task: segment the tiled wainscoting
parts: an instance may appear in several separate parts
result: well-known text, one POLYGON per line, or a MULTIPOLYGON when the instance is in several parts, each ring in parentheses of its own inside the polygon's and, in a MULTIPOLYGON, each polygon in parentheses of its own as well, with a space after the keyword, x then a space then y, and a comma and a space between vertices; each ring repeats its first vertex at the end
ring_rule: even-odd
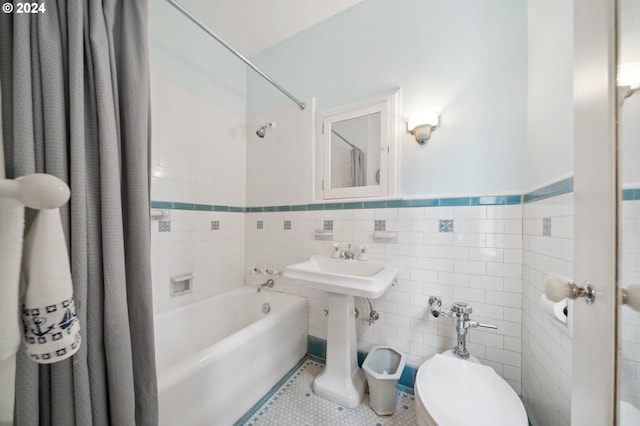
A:
POLYGON ((243 285, 244 279, 245 224, 243 214, 231 212, 164 209, 169 216, 159 221, 151 221, 151 240, 152 248, 151 255, 153 279, 154 311, 158 313, 209 297, 243 285), (171 276, 177 275, 192 272, 194 277, 191 292, 174 297, 170 297, 171 276))
POLYGON ((573 274, 573 194, 570 193, 523 204, 523 266, 522 317, 522 397, 533 425, 570 425, 571 400, 571 336, 566 328, 541 310, 539 302, 544 290, 544 279, 551 272, 570 278, 573 274))
MULTIPOLYGON (((245 215, 246 265, 249 270, 257 266, 281 269, 286 265, 302 261, 314 254, 331 253, 334 242, 350 242, 355 250, 363 243, 369 246, 368 253, 390 256, 398 268, 398 283, 381 298, 371 302, 381 318, 373 325, 368 324, 369 307, 366 300, 356 298, 358 348, 367 352, 373 345, 389 344, 406 353, 408 364, 418 366, 426 359, 454 345, 455 329, 452 319, 430 317, 427 307, 430 294, 442 297, 444 307, 449 307, 453 301, 467 301, 473 308, 472 319, 497 325, 499 330, 475 330, 471 331, 469 348, 471 353, 492 367, 520 393, 521 387, 522 206, 518 204, 471 205, 471 198, 462 198, 467 205, 443 206, 426 199, 433 207, 396 207, 383 201, 380 208, 369 208, 361 203, 342 205, 340 209, 289 211, 258 211, 248 208, 245 215), (375 221, 384 221, 386 232, 396 233, 395 240, 382 242, 374 240, 375 221), (315 239, 313 231, 324 227, 328 220, 332 221, 332 239, 315 239), (448 221, 446 226, 441 226, 442 221, 448 221)), ((325 339, 327 323, 325 312, 328 306, 326 293, 290 285, 281 277, 275 277, 276 289, 306 296, 310 304, 310 335, 325 339)), ((268 277, 261 274, 247 274, 246 283, 254 286, 268 277)))
MULTIPOLYGON (((428 311, 428 298, 432 295, 440 296, 446 309, 455 301, 466 301, 473 307, 472 319, 499 326, 497 330, 473 329, 470 335, 469 351, 484 363, 491 366, 522 396, 533 425, 568 425, 570 420, 571 340, 569 332, 542 312, 539 305, 546 275, 552 272, 571 277, 573 257, 573 207, 572 180, 568 179, 522 196, 472 197, 259 207, 238 207, 153 201, 152 211, 163 210, 170 215, 152 223, 152 250, 155 308, 159 312, 214 295, 243 284, 256 285, 273 277, 276 290, 306 296, 310 307, 310 353, 314 345, 321 350, 326 335, 328 302, 326 293, 293 285, 281 276, 256 271, 279 271, 287 265, 305 260, 315 253, 332 253, 334 243, 351 243, 354 251, 367 244, 369 254, 390 256, 398 270, 398 282, 382 298, 370 301, 381 317, 371 326, 368 321, 370 309, 367 300, 356 297, 358 350, 361 358, 373 345, 390 344, 406 354, 408 366, 400 384, 411 387, 417 369, 425 359, 452 347, 455 342, 455 324, 450 318, 433 318, 428 311), (192 292, 170 299, 170 276, 192 271, 195 277, 192 292), (376 231, 391 235, 391 239, 374 238, 376 231)), ((636 386, 639 369, 625 357, 625 370, 633 380, 629 386, 636 386)), ((636 349, 638 333, 628 332, 626 338, 636 349)), ((630 269, 629 280, 635 276, 630 269)))

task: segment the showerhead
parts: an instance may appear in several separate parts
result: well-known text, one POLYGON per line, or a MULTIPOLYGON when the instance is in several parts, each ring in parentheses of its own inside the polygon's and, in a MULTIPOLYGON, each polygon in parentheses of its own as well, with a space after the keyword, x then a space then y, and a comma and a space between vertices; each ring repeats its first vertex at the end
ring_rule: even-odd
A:
POLYGON ((264 138, 266 131, 267 128, 274 128, 276 127, 276 123, 274 122, 269 122, 259 128, 256 132, 256 135, 261 138, 264 138))

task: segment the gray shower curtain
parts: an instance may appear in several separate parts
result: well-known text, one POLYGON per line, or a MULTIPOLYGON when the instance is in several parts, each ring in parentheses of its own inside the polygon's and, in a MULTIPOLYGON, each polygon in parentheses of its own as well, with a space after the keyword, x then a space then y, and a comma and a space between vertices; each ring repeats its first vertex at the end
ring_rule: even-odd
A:
POLYGON ((358 149, 353 149, 350 151, 351 179, 351 186, 356 187, 365 186, 367 185, 366 170, 366 154, 362 150, 358 149))
POLYGON ((71 201, 61 210, 69 249, 76 305, 82 329, 82 344, 79 352, 70 359, 49 366, 34 364, 22 351, 17 355, 15 423, 19 425, 157 425, 157 404, 150 264, 149 191, 150 110, 146 0, 47 0, 45 12, 37 14, 0 14, 0 77, 2 85, 3 132, 7 177, 12 178, 35 172, 44 172, 56 175, 68 183, 71 189, 71 201))

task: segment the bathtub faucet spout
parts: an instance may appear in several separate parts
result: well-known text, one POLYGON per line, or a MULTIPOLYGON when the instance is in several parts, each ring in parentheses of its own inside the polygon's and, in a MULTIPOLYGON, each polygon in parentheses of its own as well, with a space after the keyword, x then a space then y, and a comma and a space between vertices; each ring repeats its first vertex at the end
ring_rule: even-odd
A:
POLYGON ((262 289, 262 288, 266 287, 273 288, 275 283, 273 279, 268 279, 267 281, 263 283, 258 285, 257 289, 257 293, 260 293, 262 289))

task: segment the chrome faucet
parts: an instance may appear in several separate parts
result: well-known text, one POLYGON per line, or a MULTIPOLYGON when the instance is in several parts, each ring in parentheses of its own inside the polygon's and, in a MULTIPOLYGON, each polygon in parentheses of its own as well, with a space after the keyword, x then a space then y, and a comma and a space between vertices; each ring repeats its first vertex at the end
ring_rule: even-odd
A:
POLYGON ((266 287, 273 288, 275 283, 273 279, 268 279, 267 281, 263 283, 258 285, 257 289, 257 293, 261 293, 262 288, 266 287))
POLYGON ((339 255, 340 259, 345 259, 350 260, 354 259, 355 255, 354 254, 351 250, 351 243, 348 243, 348 249, 346 250, 342 250, 339 255))
POLYGON ((460 302, 454 302, 451 307, 450 311, 443 310, 441 307, 441 299, 432 295, 429 299, 429 305, 431 314, 436 317, 443 315, 456 319, 456 325, 457 343, 452 351, 457 356, 465 359, 469 357, 469 352, 466 346, 466 340, 469 328, 475 328, 480 327, 493 329, 497 329, 497 326, 488 324, 479 323, 468 318, 472 311, 472 307, 466 303, 460 302))

